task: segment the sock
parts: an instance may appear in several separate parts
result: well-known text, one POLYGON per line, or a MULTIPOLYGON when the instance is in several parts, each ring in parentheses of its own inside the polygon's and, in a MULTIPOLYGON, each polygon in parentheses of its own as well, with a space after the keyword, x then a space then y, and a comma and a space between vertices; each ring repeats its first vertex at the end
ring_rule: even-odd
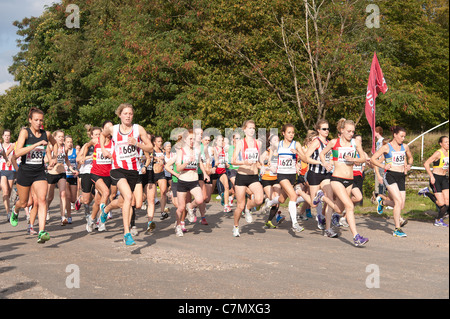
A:
POLYGON ((323 205, 321 201, 316 208, 317 214, 319 215, 323 215, 322 213, 323 205))
POLYGON ((449 206, 445 205, 444 205, 440 207, 439 206, 439 210, 437 219, 439 219, 443 218, 446 213, 448 210, 449 206))
POLYGON ((297 213, 296 202, 294 201, 289 201, 288 207, 290 216, 291 218, 292 224, 298 223, 297 222, 297 213))
POLYGON ((279 204, 279 196, 278 196, 274 198, 273 199, 268 201, 267 205, 270 206, 274 206, 278 204, 279 204))
POLYGON ((277 206, 273 206, 270 210, 269 214, 268 219, 267 221, 271 221, 274 217, 277 212, 278 209, 277 206))
POLYGON ((431 199, 435 204, 436 202, 436 198, 434 194, 430 192, 428 192, 424 194, 431 199))

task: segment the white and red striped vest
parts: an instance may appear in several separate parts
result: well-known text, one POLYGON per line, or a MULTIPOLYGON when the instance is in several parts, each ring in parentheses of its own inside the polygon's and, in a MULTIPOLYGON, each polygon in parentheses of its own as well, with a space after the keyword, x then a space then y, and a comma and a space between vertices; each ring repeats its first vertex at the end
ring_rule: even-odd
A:
POLYGON ((120 168, 128 170, 138 170, 139 153, 139 149, 134 145, 128 144, 128 137, 133 137, 139 142, 141 141, 139 135, 138 124, 133 124, 132 129, 128 134, 123 134, 120 130, 120 125, 116 124, 113 128, 112 140, 114 144, 113 159, 113 164, 112 169, 116 169, 120 168))
MULTIPOLYGON (((14 167, 12 165, 8 166, 7 167, 6 162, 9 160, 4 158, 3 157, 0 153, 0 170, 11 171, 15 170, 14 169, 14 167)), ((14 144, 12 143, 11 142, 7 148, 4 148, 3 145, 0 145, 0 152, 2 147, 5 150, 5 152, 6 154, 9 149, 14 147, 14 144)), ((12 154, 14 154, 14 151, 12 151, 12 154)))

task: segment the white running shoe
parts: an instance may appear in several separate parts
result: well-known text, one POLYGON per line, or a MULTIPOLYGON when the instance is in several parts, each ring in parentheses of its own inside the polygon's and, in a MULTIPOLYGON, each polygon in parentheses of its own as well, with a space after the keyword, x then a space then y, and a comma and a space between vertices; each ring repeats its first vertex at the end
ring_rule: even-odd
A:
POLYGON ((197 218, 194 212, 194 209, 189 209, 188 207, 187 220, 188 218, 189 222, 194 223, 196 222, 197 218))
POLYGON ((234 226, 233 229, 233 231, 232 232, 234 237, 240 237, 239 228, 238 226, 234 226))
POLYGON ((175 228, 175 233, 177 237, 183 237, 184 235, 180 225, 177 225, 175 228))
POLYGON ((292 229, 293 231, 298 233, 303 231, 305 229, 297 223, 295 223, 292 225, 292 229))
POLYGON ((94 222, 89 215, 87 219, 86 230, 89 234, 90 233, 93 231, 94 226, 94 222))
POLYGON ((251 213, 248 209, 245 209, 245 211, 244 216, 247 223, 251 223, 253 220, 251 213))

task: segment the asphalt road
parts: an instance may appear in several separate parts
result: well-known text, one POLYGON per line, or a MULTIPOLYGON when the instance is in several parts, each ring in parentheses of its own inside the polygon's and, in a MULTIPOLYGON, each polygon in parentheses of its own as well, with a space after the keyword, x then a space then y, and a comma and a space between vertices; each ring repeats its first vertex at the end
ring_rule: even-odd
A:
POLYGON ((187 223, 188 232, 182 237, 176 237, 174 231, 175 211, 172 205, 169 219, 157 222, 157 228, 150 236, 143 233, 146 222, 145 211, 138 211, 137 224, 141 232, 135 237, 136 245, 128 248, 123 242, 122 221, 119 211, 114 211, 113 219, 107 221, 107 232, 86 233, 84 214, 80 212, 73 215, 72 225, 60 226, 58 192, 50 208, 51 218, 46 227, 52 238, 44 244, 38 244, 35 236, 26 235, 25 213, 21 211, 18 227, 13 227, 7 222, 5 209, 0 205, 0 298, 7 299, 35 298, 108 299, 281 299, 449 299, 449 229, 432 226, 432 222, 410 221, 404 228, 408 238, 396 238, 392 236, 393 220, 383 217, 357 216, 358 231, 370 240, 365 247, 354 247, 350 230, 341 226, 339 238, 332 239, 323 236, 314 219, 300 222, 306 229, 300 233, 293 233, 287 212, 287 220, 276 229, 264 229, 265 215, 254 213, 254 221, 248 224, 241 218, 241 238, 232 237, 233 214, 223 212, 219 203, 208 204, 207 217, 209 226, 187 223))

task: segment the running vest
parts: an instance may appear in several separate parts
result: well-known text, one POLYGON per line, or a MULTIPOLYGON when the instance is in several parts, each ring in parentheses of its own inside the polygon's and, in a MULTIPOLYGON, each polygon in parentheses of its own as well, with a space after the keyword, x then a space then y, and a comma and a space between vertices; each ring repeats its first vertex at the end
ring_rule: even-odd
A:
POLYGON ((138 149, 135 145, 128 144, 128 137, 134 137, 138 142, 140 141, 139 136, 138 124, 133 124, 131 131, 127 134, 123 134, 120 130, 120 125, 116 124, 113 128, 112 140, 114 144, 113 160, 112 165, 112 169, 118 169, 120 168, 128 170, 138 170, 138 162, 139 158, 138 149))
POLYGON ((64 145, 62 147, 58 147, 57 154, 57 163, 60 164, 65 164, 65 159, 66 153, 64 145))
MULTIPOLYGON (((92 159, 92 164, 91 173, 95 175, 102 176, 108 176, 110 175, 110 171, 112 167, 112 159, 108 158, 103 155, 101 147, 99 141, 94 147, 94 151, 92 159)), ((109 143, 104 146, 106 150, 110 152, 110 153, 113 152, 112 142, 110 139, 109 143)))
POLYGON ((441 155, 439 159, 433 162, 433 168, 441 168, 445 170, 447 170, 449 166, 449 155, 445 156, 444 152, 441 150, 437 150, 439 151, 441 155))
MULTIPOLYGON (((168 154, 170 154, 168 157, 165 153, 164 156, 165 163, 168 163, 170 160, 175 154, 171 152, 168 154)), ((164 171, 165 177, 171 177, 171 173, 166 170, 164 166, 164 171)))
MULTIPOLYGON (((153 162, 152 166, 154 167, 154 165, 157 161, 158 158, 162 158, 164 159, 165 157, 164 153, 162 152, 156 152, 154 148, 153 152, 153 156, 152 160, 153 162)), ((164 161, 163 162, 163 167, 164 165, 164 161)), ((163 170, 162 173, 164 170, 163 168, 163 170)))
MULTIPOLYGON (((315 137, 316 140, 317 138, 320 144, 316 149, 311 156, 311 158, 315 160, 320 161, 320 157, 319 155, 321 151, 325 148, 328 143, 328 139, 324 144, 319 137, 315 137)), ((326 168, 320 164, 309 164, 309 170, 315 173, 324 174, 328 173, 327 172, 326 168)), ((331 152, 329 152, 329 153, 325 155, 325 161, 329 161, 331 157, 331 152)))
MULTIPOLYGON (((47 147, 46 145, 41 145, 36 147, 28 153, 22 156, 21 157, 21 168, 36 171, 45 170, 44 159, 47 147)), ((30 146, 38 142, 43 140, 48 142, 46 130, 40 129, 41 136, 37 137, 33 134, 30 128, 26 128, 28 136, 24 143, 24 147, 30 146)))
MULTIPOLYGON (((8 158, 3 158, 3 156, 0 152, 0 170, 13 171, 14 169, 13 165, 12 164, 8 166, 7 167, 6 163, 8 160, 8 158)), ((10 143, 8 147, 6 149, 2 146, 4 145, 0 145, 0 150, 2 147, 5 151, 6 154, 9 149, 14 147, 14 144, 12 143, 10 143)), ((11 152, 14 154, 14 151, 11 152)))
POLYGON ((93 158, 89 156, 93 156, 94 150, 95 152, 95 148, 94 146, 90 146, 86 152, 85 158, 86 157, 90 157, 90 158, 85 159, 83 164, 81 164, 79 171, 80 174, 90 174, 92 166, 93 160, 93 158))
POLYGON ((355 141, 353 138, 351 141, 351 146, 341 146, 341 140, 339 137, 334 147, 332 149, 333 161, 335 161, 347 164, 352 166, 353 162, 349 162, 345 160, 345 157, 350 156, 353 158, 357 157, 356 156, 356 152, 355 141))
POLYGON ((284 147, 283 145, 284 140, 283 140, 279 142, 278 147, 278 157, 277 174, 296 174, 296 165, 297 157, 295 153, 292 153, 291 149, 295 149, 296 147, 296 141, 292 141, 290 145, 288 147, 284 147))
MULTIPOLYGON (((364 171, 365 163, 354 163, 353 168, 353 176, 362 176, 364 171)), ((357 154, 356 158, 360 158, 360 156, 361 155, 357 154)))
MULTIPOLYGON (((188 165, 183 169, 186 170, 194 170, 196 171, 198 167, 198 163, 197 158, 193 158, 195 159, 188 163, 188 165)), ((188 155, 184 150, 184 148, 181 149, 182 153, 182 163, 188 162, 187 161, 188 155)), ((194 150, 194 156, 196 155, 194 150)))
MULTIPOLYGON (((75 148, 70 149, 72 150, 71 154, 68 154, 68 157, 70 163, 73 169, 76 170, 77 166, 76 157, 77 156, 75 148)), ((66 173, 66 177, 69 178, 74 178, 75 176, 70 170, 66 163, 64 165, 66 173)))
MULTIPOLYGON (((267 180, 271 181, 273 180, 277 180, 277 173, 274 173, 271 169, 271 168, 275 167, 275 172, 277 171, 278 162, 278 158, 277 156, 272 154, 271 158, 268 159, 264 161, 264 165, 265 171, 264 169, 264 174, 261 175, 261 179, 263 180, 267 180)), ((268 148, 267 152, 270 153, 268 148)))
POLYGON ((224 148, 225 147, 218 148, 220 147, 216 147, 215 149, 217 154, 218 160, 218 162, 216 170, 216 174, 221 174, 225 173, 226 169, 226 154, 224 148))
POLYGON ((255 139, 255 146, 252 148, 248 147, 245 137, 244 140, 244 145, 243 150, 244 158, 242 159, 251 161, 254 163, 256 163, 258 161, 259 157, 259 149, 257 143, 255 139))
MULTIPOLYGON (((231 164, 232 160, 232 157, 234 152, 235 146, 231 145, 230 145, 228 149, 228 156, 229 170, 236 170, 240 167, 231 164)), ((238 154, 237 160, 240 160, 240 154, 238 154)))
POLYGON ((404 166, 405 162, 406 153, 403 144, 401 146, 401 150, 399 151, 395 151, 391 144, 392 143, 388 143, 389 148, 389 152, 385 155, 385 160, 386 164, 390 164, 393 166, 404 166))

